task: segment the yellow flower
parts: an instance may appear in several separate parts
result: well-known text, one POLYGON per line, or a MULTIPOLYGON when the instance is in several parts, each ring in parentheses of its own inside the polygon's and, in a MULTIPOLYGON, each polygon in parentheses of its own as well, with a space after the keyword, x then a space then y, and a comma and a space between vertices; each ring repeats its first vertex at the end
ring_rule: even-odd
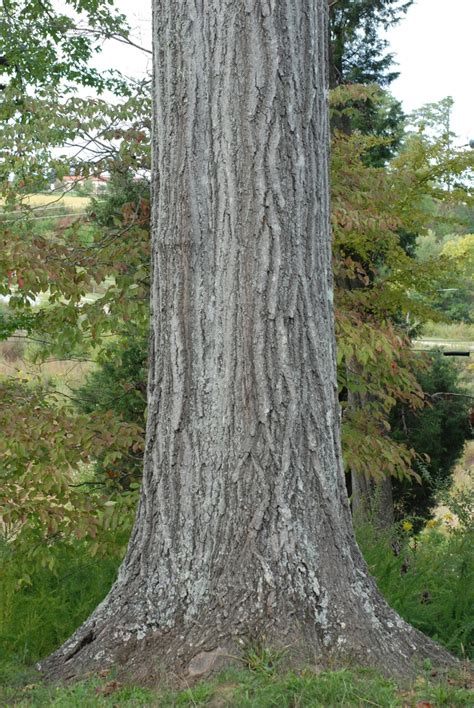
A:
POLYGON ((405 521, 402 523, 402 527, 405 532, 408 532, 412 530, 413 528, 413 524, 409 521, 405 521))
POLYGON ((438 521, 437 519, 431 519, 433 520, 429 520, 426 524, 426 528, 433 528, 437 526, 439 522, 438 521))

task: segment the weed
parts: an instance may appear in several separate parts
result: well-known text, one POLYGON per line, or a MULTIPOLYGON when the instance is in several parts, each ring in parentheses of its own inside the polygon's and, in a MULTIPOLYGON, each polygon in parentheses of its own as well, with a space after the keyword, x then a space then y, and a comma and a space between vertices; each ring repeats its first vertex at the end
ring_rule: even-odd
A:
POLYGON ((357 528, 357 536, 370 570, 387 602, 408 622, 443 645, 461 658, 474 656, 474 537, 472 527, 468 530, 452 529, 436 521, 433 526, 414 538, 407 533, 397 538, 396 553, 393 549, 393 530, 385 535, 375 534, 369 526, 357 528))
POLYGON ((252 671, 266 676, 270 676, 274 674, 281 662, 287 652, 286 648, 277 649, 269 647, 266 643, 264 638, 259 638, 244 645, 242 653, 241 659, 245 667, 252 671))

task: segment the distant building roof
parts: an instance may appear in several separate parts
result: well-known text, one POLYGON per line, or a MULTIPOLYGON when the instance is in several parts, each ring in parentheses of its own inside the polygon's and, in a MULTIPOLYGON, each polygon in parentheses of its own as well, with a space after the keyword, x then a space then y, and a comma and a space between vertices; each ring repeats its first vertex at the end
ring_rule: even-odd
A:
POLYGON ((102 182, 107 183, 110 179, 108 175, 93 175, 89 177, 80 176, 74 175, 67 175, 62 178, 62 181, 66 183, 71 182, 81 182, 79 181, 85 182, 89 181, 94 182, 102 182))

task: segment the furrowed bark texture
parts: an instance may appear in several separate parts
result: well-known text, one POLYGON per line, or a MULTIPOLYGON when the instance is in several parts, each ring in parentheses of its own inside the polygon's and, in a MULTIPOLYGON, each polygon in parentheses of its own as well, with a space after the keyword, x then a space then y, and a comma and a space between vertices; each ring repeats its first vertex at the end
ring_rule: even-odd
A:
POLYGON ((314 658, 334 651, 400 671, 411 668, 413 654, 446 660, 442 651, 400 620, 380 598, 355 545, 341 463, 333 323, 331 259, 329 223, 326 0, 216 0, 177 2, 155 0, 155 94, 152 337, 147 444, 141 500, 129 548, 113 589, 91 617, 62 648, 42 664, 49 676, 72 676, 119 661, 150 680, 159 665, 198 676, 216 664, 216 657, 236 653, 235 640, 263 637, 271 644, 288 645, 314 658))

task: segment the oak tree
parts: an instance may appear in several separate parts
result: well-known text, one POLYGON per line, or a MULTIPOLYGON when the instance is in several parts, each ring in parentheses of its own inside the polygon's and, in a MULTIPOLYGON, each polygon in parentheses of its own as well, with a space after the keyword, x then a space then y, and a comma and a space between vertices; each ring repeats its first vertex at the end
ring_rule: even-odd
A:
POLYGON ((341 461, 332 298, 331 248, 329 222, 326 0, 299 0, 291 2, 211 0, 205 5, 155 1, 153 237, 152 315, 147 432, 141 500, 126 557, 111 592, 74 636, 41 665, 52 676, 70 677, 117 662, 148 681, 164 667, 198 676, 235 654, 240 643, 259 636, 302 657, 347 656, 394 672, 413 671, 415 660, 451 661, 443 650, 402 621, 381 598, 359 552, 353 535, 341 461))

